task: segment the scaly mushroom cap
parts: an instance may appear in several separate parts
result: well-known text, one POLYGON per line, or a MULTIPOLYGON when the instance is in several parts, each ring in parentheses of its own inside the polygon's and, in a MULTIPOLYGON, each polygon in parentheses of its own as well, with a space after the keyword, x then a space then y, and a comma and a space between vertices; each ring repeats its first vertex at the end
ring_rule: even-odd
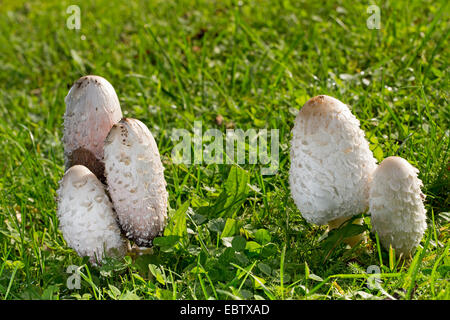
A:
POLYGON ((72 166, 79 164, 88 167, 100 180, 104 181, 104 165, 102 161, 104 140, 112 126, 122 118, 122 113, 118 98, 112 85, 105 78, 90 75, 81 78, 74 83, 65 99, 66 107, 66 111, 64 115, 64 134, 63 138, 65 163, 66 170, 72 166))
POLYGON ((370 149, 364 133, 359 126, 359 122, 351 112, 347 106, 337 99, 325 95, 321 95, 310 99, 300 110, 295 120, 295 124, 292 130, 290 175, 289 179, 292 196, 303 217, 310 223, 322 225, 339 218, 347 218, 365 211, 368 205, 368 183, 371 173, 376 169, 376 162, 370 149))
POLYGON ((151 240, 162 232, 166 224, 168 194, 166 190, 166 183, 163 172, 164 171, 157 145, 149 129, 139 120, 125 118, 113 126, 105 141, 104 159, 105 163, 105 173, 110 195, 119 218, 119 222, 127 237, 133 240, 140 246, 151 246, 151 240))
POLYGON ((399 157, 389 157, 384 159, 373 174, 373 178, 370 184, 369 205, 373 230, 377 232, 381 242, 388 251, 391 244, 395 250, 397 255, 403 254, 404 257, 409 256, 420 242, 426 229, 426 211, 424 207, 423 201, 425 197, 421 191, 422 182, 417 176, 418 170, 410 164, 404 159, 399 157))
POLYGON ((60 182, 60 187, 57 192, 58 196, 58 209, 57 213, 59 221, 59 227, 69 247, 73 248, 81 257, 88 256, 91 262, 95 264, 101 262, 105 255, 112 256, 121 256, 125 254, 126 250, 126 246, 121 236, 120 229, 116 220, 116 215, 112 208, 111 202, 105 192, 103 185, 89 169, 81 165, 76 165, 67 170, 63 178, 60 182))

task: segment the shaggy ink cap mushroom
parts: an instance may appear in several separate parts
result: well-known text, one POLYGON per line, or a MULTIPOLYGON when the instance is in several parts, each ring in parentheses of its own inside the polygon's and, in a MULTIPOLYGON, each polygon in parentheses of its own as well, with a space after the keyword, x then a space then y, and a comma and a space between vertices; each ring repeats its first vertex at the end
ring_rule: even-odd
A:
POLYGON ((57 214, 59 222, 59 227, 68 246, 75 250, 81 257, 88 256, 93 264, 101 263, 105 256, 113 256, 122 257, 126 252, 126 246, 117 222, 117 218, 110 201, 105 192, 103 185, 89 169, 81 165, 76 165, 68 169, 60 182, 60 186, 57 192, 58 198, 58 209, 57 214))
POLYGON ((368 183, 372 173, 376 167, 376 161, 370 149, 364 133, 360 128, 360 123, 345 104, 334 98, 324 95, 319 95, 308 100, 300 110, 297 116, 292 130, 291 153, 291 164, 289 174, 289 178, 291 193, 296 205, 307 222, 319 225, 337 225, 357 214, 364 212, 368 206, 368 183))
POLYGON ((119 223, 126 236, 140 246, 151 246, 151 240, 163 232, 167 219, 167 212, 168 194, 166 190, 166 182, 164 178, 164 171, 157 145, 150 131, 140 120, 125 118, 112 127, 105 141, 104 153, 105 173, 109 192, 119 219, 119 223))
POLYGON ((426 211, 424 207, 423 201, 425 197, 421 190, 422 182, 417 176, 418 170, 403 158, 393 156, 384 159, 375 171, 370 185, 369 206, 373 231, 377 232, 381 243, 385 249, 389 250, 390 245, 396 252, 396 256, 409 257, 420 242, 427 227, 426 220, 426 211))
POLYGON ((63 138, 65 163, 66 170, 72 166, 78 164, 88 167, 100 180, 104 181, 103 146, 104 140, 112 126, 122 118, 122 113, 119 101, 115 91, 111 84, 105 79, 101 77, 92 75, 88 75, 80 78, 74 83, 65 99, 66 109, 64 116, 64 134, 63 138))

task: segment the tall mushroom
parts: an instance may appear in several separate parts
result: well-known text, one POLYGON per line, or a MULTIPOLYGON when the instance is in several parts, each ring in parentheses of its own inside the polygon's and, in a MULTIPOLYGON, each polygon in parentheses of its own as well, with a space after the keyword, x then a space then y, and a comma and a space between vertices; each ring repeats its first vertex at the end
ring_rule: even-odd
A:
POLYGON ((65 99, 66 107, 66 111, 64 115, 64 134, 63 138, 65 163, 66 170, 72 166, 78 164, 83 165, 90 169, 101 181, 104 181, 103 146, 104 141, 111 127, 123 117, 118 98, 112 85, 105 79, 101 77, 92 75, 88 75, 80 78, 74 83, 65 99))
POLYGON ((126 251, 125 243, 121 236, 120 229, 116 220, 116 215, 112 208, 111 202, 105 192, 103 185, 89 169, 81 165, 76 165, 68 169, 60 182, 60 187, 57 192, 58 196, 58 209, 57 213, 59 221, 59 227, 69 247, 73 248, 80 256, 88 256, 93 264, 101 263, 105 256, 123 256, 126 251))
POLYGON ((418 170, 402 158, 393 156, 384 159, 375 171, 370 185, 369 204, 369 208, 373 230, 377 232, 379 236, 381 244, 387 249, 391 246, 395 249, 397 256, 403 255, 405 258, 410 255, 420 242, 426 229, 426 211, 424 207, 423 201, 425 197, 421 191, 422 182, 417 176, 418 170))
POLYGON ((140 120, 125 118, 112 127, 105 141, 104 153, 105 173, 110 194, 122 228, 128 238, 134 240, 138 246, 151 246, 151 240, 162 232, 165 226, 167 218, 167 208, 168 194, 166 190, 166 183, 163 172, 164 171, 157 145, 150 131, 140 120))
MULTIPOLYGON (((359 122, 346 105, 337 99, 324 95, 319 95, 308 100, 300 110, 295 120, 295 124, 292 130, 291 153, 291 164, 289 174, 289 179, 292 196, 303 217, 310 223, 321 225, 329 224, 329 230, 338 227, 348 219, 357 214, 364 212, 368 206, 368 184, 371 174, 376 169, 376 162, 370 149, 364 133, 360 128, 359 122)), ((352 245, 362 237, 355 237, 349 241, 352 245)))

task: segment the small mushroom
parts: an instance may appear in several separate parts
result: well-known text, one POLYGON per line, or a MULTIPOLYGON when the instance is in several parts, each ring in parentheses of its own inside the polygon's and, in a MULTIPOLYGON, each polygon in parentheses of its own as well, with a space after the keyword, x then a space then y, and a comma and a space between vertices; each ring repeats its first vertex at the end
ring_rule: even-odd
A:
POLYGON ((69 247, 73 248, 81 257, 88 256, 93 264, 97 264, 101 262, 105 256, 115 256, 119 257, 124 255, 126 251, 126 245, 124 240, 121 236, 120 229, 116 220, 116 215, 112 208, 112 204, 105 192, 103 185, 89 169, 81 165, 76 165, 68 169, 60 182, 60 187, 57 192, 58 196, 58 209, 57 214, 59 222, 59 227, 69 247))
MULTIPOLYGON (((368 209, 368 184, 371 174, 376 169, 376 162, 370 149, 364 133, 360 128, 359 122, 346 105, 337 99, 324 95, 319 95, 307 101, 298 113, 292 130, 291 153, 291 164, 289 174, 289 179, 292 196, 296 205, 307 222, 319 225, 329 224, 329 229, 336 228, 353 216, 363 212, 368 209)), ((357 237, 349 240, 351 245, 359 241, 362 237, 357 237)))
POLYGON ((104 165, 102 161, 103 153, 103 143, 111 127, 123 117, 118 98, 112 85, 105 79, 98 76, 89 75, 80 78, 74 83, 65 99, 66 109, 64 116, 64 134, 63 138, 65 163, 66 170, 74 165, 80 164, 85 166, 91 170, 103 183, 104 179, 104 165))
POLYGON ((422 182, 417 176, 418 170, 403 158, 391 156, 383 160, 373 174, 373 178, 370 184, 369 203, 369 208, 373 230, 378 233, 381 244, 388 250, 390 246, 395 250, 397 257, 401 255, 405 258, 411 255, 413 251, 420 242, 427 227, 426 220, 426 211, 424 207, 423 201, 425 197, 421 190, 422 182))
POLYGON ((150 246, 152 239, 161 234, 166 224, 168 195, 163 171, 164 171, 157 145, 150 131, 140 120, 125 118, 112 127, 105 141, 104 151, 105 173, 109 192, 121 226, 126 236, 140 246, 150 246))

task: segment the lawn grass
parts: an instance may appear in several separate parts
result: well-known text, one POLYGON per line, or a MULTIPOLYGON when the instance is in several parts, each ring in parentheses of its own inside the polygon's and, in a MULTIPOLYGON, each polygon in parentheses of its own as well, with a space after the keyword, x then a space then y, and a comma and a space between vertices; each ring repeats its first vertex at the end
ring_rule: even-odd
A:
MULTIPOLYGON (((343 1, 179 1, 139 1, 133 2, 93 1, 9 1, 0 5, 0 295, 4 299, 331 299, 450 299, 449 128, 449 6, 447 1, 393 1, 380 3, 381 29, 367 29, 368 4, 343 1), (116 89, 125 116, 141 119, 155 136, 163 161, 170 203, 170 227, 149 254, 129 256, 122 260, 111 260, 100 268, 92 266, 67 246, 58 228, 55 197, 58 183, 64 172, 62 138, 64 98, 74 81, 87 73, 105 77, 116 89), (311 97, 320 94, 333 96, 348 104, 360 122, 378 161, 393 154, 403 157, 420 170, 426 201, 428 230, 412 261, 398 262, 378 245, 375 235, 371 234, 368 243, 349 250, 342 243, 332 249, 322 237, 326 228, 307 224, 291 199, 288 181, 290 131, 299 108, 311 97), (203 128, 279 129, 280 143, 279 171, 275 176, 261 176, 261 165, 175 165, 171 158, 173 129, 184 128, 192 132, 195 120, 203 120, 203 128), (66 27, 67 7, 74 4, 81 7, 81 30, 71 30, 66 27), (80 289, 70 290, 66 284, 69 265, 78 265, 82 278, 80 289), (381 289, 370 289, 367 285, 374 270, 380 271, 381 289), (239 199, 233 206, 224 208, 220 201, 222 191, 239 199), (219 114, 224 118, 222 124, 215 119, 219 114)), ((365 215, 366 226, 370 230, 370 217, 365 215)))

